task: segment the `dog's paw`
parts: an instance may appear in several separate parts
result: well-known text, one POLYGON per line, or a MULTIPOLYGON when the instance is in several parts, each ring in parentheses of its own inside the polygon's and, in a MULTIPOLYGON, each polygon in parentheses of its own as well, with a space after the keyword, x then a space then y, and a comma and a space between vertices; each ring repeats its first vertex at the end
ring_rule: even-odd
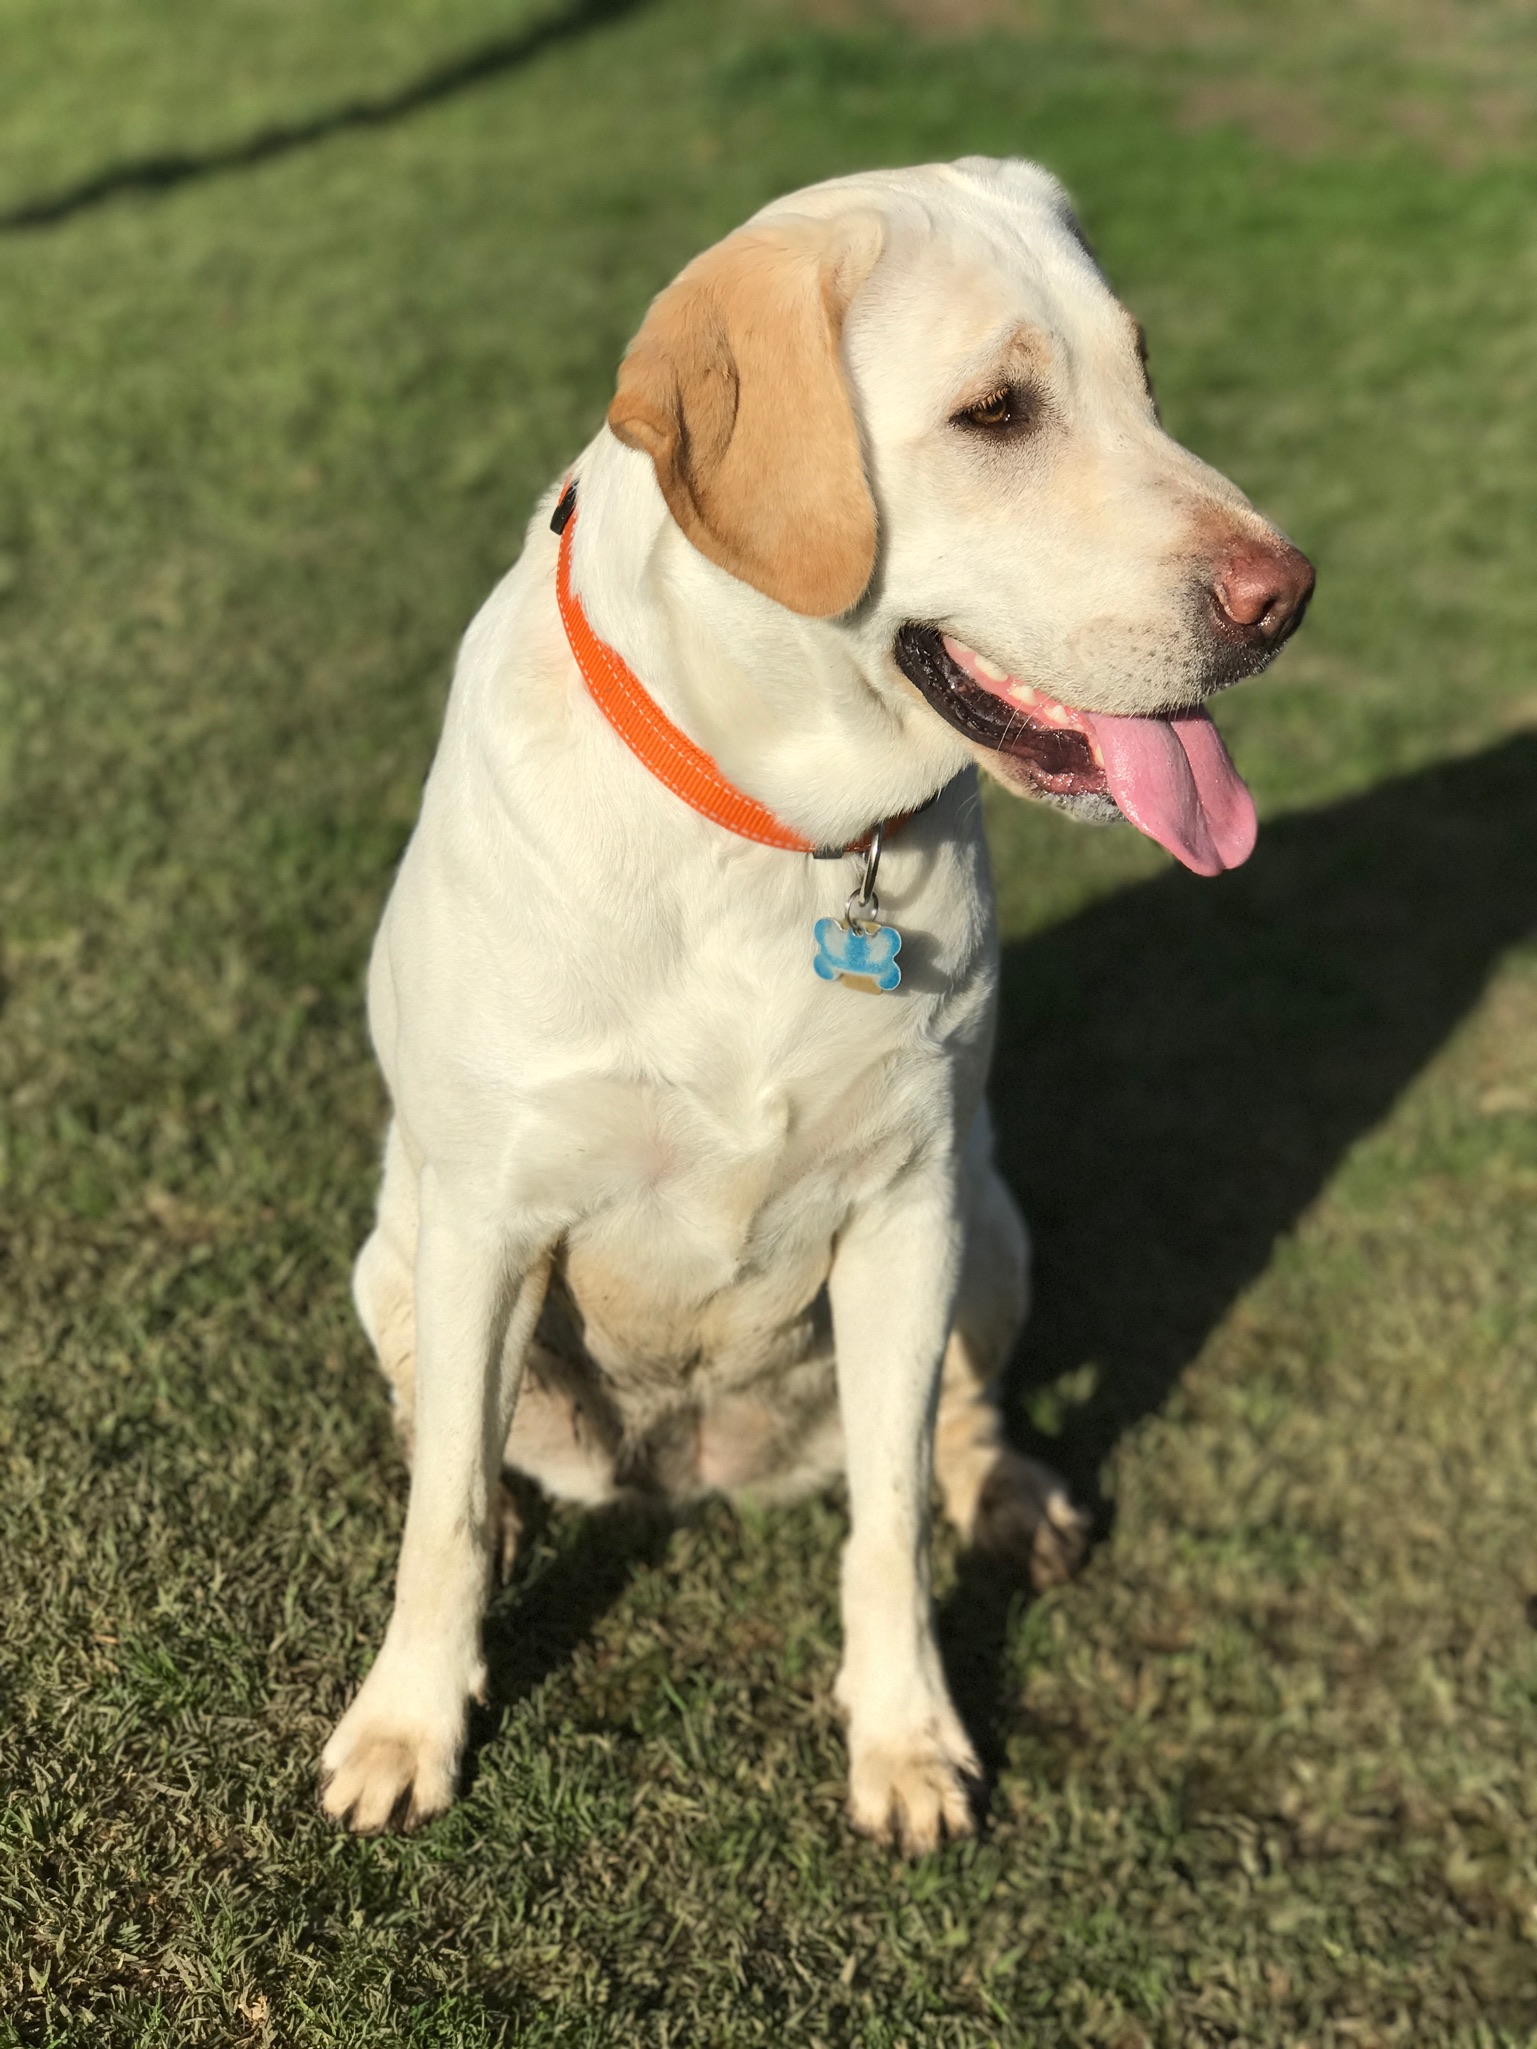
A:
POLYGON ((462 1700, 456 1712, 424 1712, 419 1704, 390 1699, 388 1687, 374 1685, 381 1668, 377 1666, 326 1744, 321 1761, 321 1808, 331 1819, 357 1833, 375 1834, 395 1826, 410 1832, 446 1809, 454 1798, 466 1717, 462 1700))
POLYGON ((969 1538, 972 1547, 1026 1575, 1038 1592, 1067 1581, 1079 1570, 1087 1551, 1090 1521, 1073 1503, 1064 1482, 1048 1467, 1008 1447, 1002 1447, 980 1489, 969 1538))
POLYGON ((944 1844, 975 1833, 975 1805, 981 1781, 980 1765, 970 1745, 958 1731, 947 1738, 932 1728, 901 1742, 851 1743, 848 1813, 853 1827, 861 1833, 914 1857, 928 1853, 944 1844))

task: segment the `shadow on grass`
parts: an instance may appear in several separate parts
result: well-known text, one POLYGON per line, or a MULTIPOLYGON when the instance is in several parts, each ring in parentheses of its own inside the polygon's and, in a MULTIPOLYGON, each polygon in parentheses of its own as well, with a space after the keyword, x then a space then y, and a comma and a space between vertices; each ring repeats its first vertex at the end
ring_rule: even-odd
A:
POLYGON ((938 1607, 936 1622, 942 1661, 954 1704, 975 1747, 984 1775, 983 1804, 1007 1761, 1007 1739, 1016 1716, 1009 1688, 1008 1646, 1018 1618, 1033 1597, 1030 1588, 996 1560, 974 1552, 961 1555, 953 1585, 938 1607))
MULTIPOLYGON (((1391 781, 1361 796, 1269 823, 1249 864, 1215 884, 1172 870, 1006 950, 1001 1033, 992 1086, 1003 1165, 1030 1218, 1036 1241, 1036 1301, 1010 1387, 1015 1436, 1065 1471, 1080 1499, 1099 1508, 1098 1471, 1121 1433, 1163 1404, 1189 1361, 1327 1182, 1350 1146, 1375 1126, 1475 1004, 1501 954, 1537 926, 1537 737, 1522 734, 1475 756, 1391 781), (1093 1367, 1089 1398, 1062 1406, 1060 1433, 1048 1440, 1023 1422, 1029 1391, 1093 1367)), ((1007 1733, 1006 1645, 1020 1596, 981 1560, 967 1560, 939 1617, 956 1700, 992 1774, 1000 1767, 1007 1733)))
POLYGON ((1500 955, 1537 925, 1537 736, 1518 735, 1480 754, 1387 782, 1363 795, 1267 824, 1249 864, 1214 883, 1170 871, 1006 951, 1001 1044, 992 1081, 1003 1164, 1029 1215, 1037 1242, 1036 1300, 1017 1375, 1018 1392, 1093 1365, 1096 1391, 1067 1414, 1050 1454, 1086 1495, 1116 1437, 1164 1402, 1180 1373, 1360 1137, 1374 1127, 1477 1001, 1500 955))
MULTIPOLYGON (((1065 1471, 1082 1500, 1096 1501, 1098 1469, 1120 1434, 1163 1403, 1186 1365, 1361 1136, 1374 1127, 1474 1005, 1502 953, 1537 925, 1537 736, 1520 735, 1478 755, 1390 781, 1361 796, 1270 823, 1245 868, 1214 883, 1171 870, 1005 951, 1002 1027, 992 1089, 1004 1168, 1023 1200, 1037 1239, 1036 1304, 1013 1379, 1013 1400, 1092 1363, 1096 1385, 1049 1442, 1020 1426, 1015 1433, 1065 1471)), ((488 1646, 496 1699, 488 1723, 559 1666, 639 1571, 664 1555, 669 1525, 653 1515, 594 1516, 576 1542, 491 1623, 488 1646)), ((1001 1765, 1007 1732, 1006 1646, 1022 1592, 982 1559, 966 1559, 939 1618, 955 1698, 992 1774, 1001 1765)))
MULTIPOLYGON (((508 1713, 551 1675, 562 1668, 640 1573, 662 1562, 682 1518, 642 1501, 611 1504, 591 1511, 581 1520, 571 1541, 546 1564, 524 1579, 516 1572, 509 1594, 493 1604, 484 1628, 484 1648, 489 1682, 487 1703, 473 1711, 466 1756, 466 1786, 473 1783, 478 1755, 500 1728, 508 1713)), ((536 1536, 549 1517, 548 1506, 529 1483, 521 1482, 520 1491, 526 1534, 536 1536)))
POLYGON ((299 121, 273 126, 233 144, 199 153, 168 152, 110 165, 57 192, 21 202, 0 212, 0 233, 35 229, 55 224, 124 193, 161 191, 273 160, 345 132, 385 126, 523 66, 548 49, 580 37, 634 11, 645 0, 579 0, 577 5, 512 35, 497 38, 427 72, 392 93, 348 102, 299 121))

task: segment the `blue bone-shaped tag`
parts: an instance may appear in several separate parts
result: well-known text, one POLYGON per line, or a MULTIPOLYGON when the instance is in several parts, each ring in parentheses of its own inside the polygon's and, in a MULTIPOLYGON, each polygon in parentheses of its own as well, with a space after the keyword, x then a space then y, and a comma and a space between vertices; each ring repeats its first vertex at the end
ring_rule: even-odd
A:
POLYGON ((893 990, 900 984, 901 972, 896 957, 903 941, 897 929, 874 922, 845 921, 825 916, 814 924, 816 950, 813 960, 814 972, 825 981, 843 980, 848 986, 872 992, 893 990))

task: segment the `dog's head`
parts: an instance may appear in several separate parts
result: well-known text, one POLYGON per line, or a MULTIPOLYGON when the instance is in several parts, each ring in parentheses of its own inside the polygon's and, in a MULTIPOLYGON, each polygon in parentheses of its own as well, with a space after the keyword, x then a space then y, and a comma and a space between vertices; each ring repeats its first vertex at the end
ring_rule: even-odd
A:
POLYGON ((795 613, 839 620, 864 651, 873 688, 920 694, 990 772, 1012 788, 1091 816, 1121 812, 1201 873, 1236 865, 1253 845, 1253 807, 1201 705, 1217 690, 1264 667, 1300 621, 1313 587, 1310 564, 1236 489, 1163 432, 1148 379, 1141 329, 1108 289, 1057 183, 1025 162, 969 159, 958 164, 832 182, 783 200, 693 262, 655 301, 623 364, 608 423, 617 437, 650 456, 673 519, 708 559, 795 613))

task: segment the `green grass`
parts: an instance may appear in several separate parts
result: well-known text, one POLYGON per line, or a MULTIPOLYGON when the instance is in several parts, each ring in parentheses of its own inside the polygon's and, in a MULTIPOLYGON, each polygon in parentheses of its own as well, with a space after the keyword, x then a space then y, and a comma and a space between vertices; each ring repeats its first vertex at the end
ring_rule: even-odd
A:
MULTIPOLYGON (((1537 2042, 1537 947, 1536 706, 1537 154, 1482 120, 1449 48, 1381 9, 1310 41, 1257 5, 1035 13, 944 36, 879 15, 672 0, 608 10, 517 58, 518 37, 556 14, 494 1, 3 4, 4 213, 130 170, 118 194, 0 237, 0 901, 4 1295, 0 1295, 0 2041, 26 2044, 1035 2045, 1513 2045, 1537 2042), (464 1802, 418 1839, 353 1842, 320 1823, 313 1760, 384 1626, 405 1486, 345 1283, 370 1207, 382 1106, 360 1023, 361 965, 432 749, 456 636, 516 546, 532 497, 593 428, 644 300, 688 255, 778 189, 846 168, 983 149, 1038 154, 1068 179, 1111 276, 1147 324, 1170 426, 1247 485, 1321 563, 1316 613, 1276 675, 1237 694, 1222 716, 1266 818, 1255 861, 1218 885, 1178 875, 1149 843, 1000 803, 992 811, 1009 953, 997 1095, 1007 1161, 1039 1237, 1039 1310, 1018 1365, 1017 1422, 1100 1505, 1103 1539, 1082 1581, 1033 1605, 945 1552, 943 1633, 956 1688, 996 1776, 985 1837, 907 1870, 846 1835, 835 1718, 837 1502, 743 1523, 712 1509, 677 1530, 551 1517, 492 1617, 493 1704, 478 1721, 464 1802), (238 158, 243 142, 366 104, 382 116, 157 190, 134 184, 134 159, 238 158), (479 51, 484 75, 390 118, 380 110, 479 51), (1404 115, 1405 64, 1441 111, 1423 147, 1404 115)), ((1532 93, 1531 39, 1505 8, 1471 42, 1516 95, 1532 93)))

